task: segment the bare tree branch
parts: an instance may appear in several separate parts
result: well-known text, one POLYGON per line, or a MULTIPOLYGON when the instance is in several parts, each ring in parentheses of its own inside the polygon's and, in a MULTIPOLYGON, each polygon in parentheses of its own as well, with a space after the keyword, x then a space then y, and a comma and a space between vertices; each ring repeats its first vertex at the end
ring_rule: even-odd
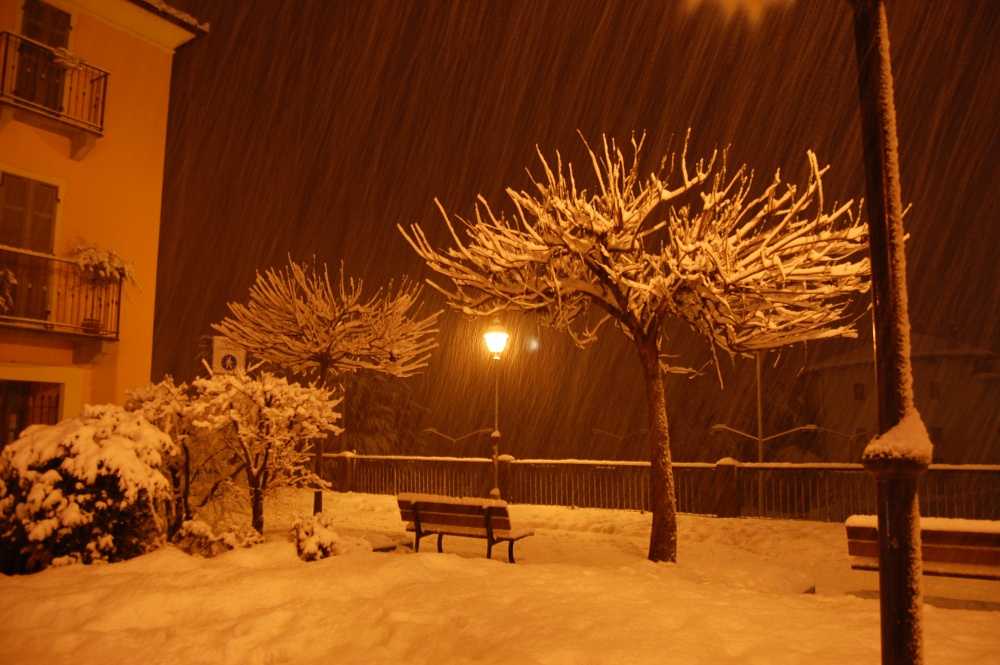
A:
POLYGON ((282 271, 271 269, 257 276, 247 303, 228 303, 231 315, 213 328, 262 359, 314 377, 320 386, 327 386, 330 375, 362 369, 403 377, 413 375, 426 366, 432 349, 437 346, 434 339, 439 311, 422 318, 419 301, 422 289, 404 278, 396 289, 392 283, 366 299, 361 280, 346 279, 342 267, 338 286, 332 286, 325 264, 321 270, 291 261, 282 271))

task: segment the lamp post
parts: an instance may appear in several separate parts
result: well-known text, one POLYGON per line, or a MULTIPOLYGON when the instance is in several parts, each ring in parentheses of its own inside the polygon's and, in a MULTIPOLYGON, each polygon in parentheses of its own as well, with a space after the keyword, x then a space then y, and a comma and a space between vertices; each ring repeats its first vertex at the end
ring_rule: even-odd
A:
MULTIPOLYGON (((757 436, 746 433, 723 424, 714 424, 709 428, 712 433, 726 431, 757 441, 757 461, 760 465, 764 460, 764 442, 800 431, 809 431, 814 432, 820 429, 816 424, 807 424, 765 437, 763 435, 762 403, 761 370, 763 351, 758 349, 755 354, 756 368, 757 436)), ((763 476, 759 469, 758 474, 758 514, 763 516, 763 476)))
MULTIPOLYGON (((493 477, 494 485, 490 494, 492 499, 500 499, 498 471, 498 446, 500 437, 499 424, 499 365, 495 365, 494 374, 495 379, 494 422, 494 428, 491 434, 492 446, 493 477)), ((494 319, 484 336, 487 348, 492 355, 492 360, 497 361, 501 359, 500 354, 504 351, 509 335, 503 328, 498 319, 494 319)))
POLYGON ((808 424, 790 429, 767 437, 763 436, 761 369, 763 351, 759 350, 755 352, 756 368, 756 386, 757 430, 756 436, 746 433, 723 424, 714 424, 709 428, 713 432, 726 431, 757 441, 757 463, 764 463, 764 442, 800 431, 819 431, 821 428, 814 424, 808 424))
MULTIPOLYGON (((898 144, 886 6, 886 0, 849 0, 853 11, 863 149, 869 217, 869 253, 871 262, 873 327, 879 433, 883 435, 898 425, 912 406, 909 324, 898 144)), ((882 664, 887 665, 917 665, 923 662, 920 513, 916 481, 927 469, 931 451, 923 455, 910 451, 905 443, 887 455, 870 445, 862 455, 862 464, 876 482, 882 664)))

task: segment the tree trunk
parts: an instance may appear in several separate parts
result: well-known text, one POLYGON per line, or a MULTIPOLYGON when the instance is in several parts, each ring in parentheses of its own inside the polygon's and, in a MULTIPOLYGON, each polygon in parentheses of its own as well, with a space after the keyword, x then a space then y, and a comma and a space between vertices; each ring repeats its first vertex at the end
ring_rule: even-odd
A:
POLYGON ((251 495, 251 506, 252 526, 258 533, 263 534, 264 522, 264 501, 263 492, 258 486, 250 489, 251 495))
MULTIPOLYGON (((322 478, 323 457, 324 449, 324 437, 319 437, 314 440, 314 461, 313 470, 316 476, 322 478)), ((323 508, 322 489, 315 489, 313 497, 313 514, 319 514, 323 512, 323 508)))
POLYGON ((641 339, 636 335, 636 344, 642 364, 646 388, 651 450, 651 469, 650 474, 652 523, 648 559, 652 561, 677 562, 677 532, 676 505, 670 448, 665 394, 660 367, 657 338, 641 339))
MULTIPOLYGON (((324 437, 315 438, 314 448, 313 471, 317 477, 322 478, 322 474, 324 447, 324 437)), ((327 378, 330 363, 328 359, 322 359, 319 363, 317 372, 318 378, 315 386, 321 389, 325 389, 327 382, 327 378)), ((314 515, 323 513, 323 498, 322 489, 318 488, 314 491, 313 500, 313 511, 314 515)), ((346 408, 346 398, 344 401, 344 408, 346 408)))

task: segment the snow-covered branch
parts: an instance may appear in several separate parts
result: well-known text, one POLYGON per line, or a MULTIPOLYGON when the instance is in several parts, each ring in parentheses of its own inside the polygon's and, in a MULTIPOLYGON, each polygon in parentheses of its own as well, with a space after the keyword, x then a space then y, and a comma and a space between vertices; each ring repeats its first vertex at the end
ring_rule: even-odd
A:
POLYGON ((412 247, 443 280, 429 283, 448 297, 452 306, 471 314, 485 314, 502 306, 536 312, 551 326, 569 332, 581 344, 593 339, 591 306, 614 319, 631 337, 660 329, 668 317, 681 318, 726 352, 735 353, 850 333, 855 313, 853 295, 868 290, 869 268, 866 250, 866 227, 849 202, 830 211, 823 210, 822 175, 816 156, 809 152, 810 178, 801 191, 792 185, 782 186, 779 174, 759 196, 751 197, 752 180, 745 166, 729 177, 724 157, 700 161, 689 170, 686 146, 678 161, 675 154, 661 161, 661 173, 639 178, 638 164, 642 143, 634 141, 631 161, 606 138, 600 156, 588 147, 597 186, 594 195, 579 187, 570 166, 564 167, 558 154, 554 168, 540 155, 544 178, 534 181, 535 192, 507 190, 516 210, 513 218, 495 214, 481 198, 473 221, 453 220, 441 209, 454 244, 443 251, 432 247, 421 227, 399 228, 412 247))
POLYGON ((283 271, 271 269, 257 276, 247 304, 229 303, 231 315, 213 328, 262 359, 317 377, 318 385, 326 385, 329 373, 337 374, 364 368, 397 376, 410 376, 425 367, 435 343, 436 323, 439 312, 421 317, 419 300, 422 288, 405 279, 396 287, 392 284, 366 298, 361 280, 346 279, 342 266, 339 283, 335 286, 331 283, 325 264, 321 269, 292 261, 283 271))

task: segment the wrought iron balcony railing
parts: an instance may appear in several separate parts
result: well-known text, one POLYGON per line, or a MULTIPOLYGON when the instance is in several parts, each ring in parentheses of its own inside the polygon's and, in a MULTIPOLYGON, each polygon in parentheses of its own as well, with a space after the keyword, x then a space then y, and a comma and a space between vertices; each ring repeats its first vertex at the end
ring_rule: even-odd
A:
POLYGON ((0 326, 36 329, 80 334, 107 339, 118 339, 119 331, 122 279, 118 277, 109 281, 89 278, 72 261, 46 254, 0 245, 0 326))
POLYGON ((109 73, 87 64, 81 59, 61 49, 55 49, 11 32, 0 32, 0 101, 77 127, 99 135, 103 132, 106 93, 109 73))

